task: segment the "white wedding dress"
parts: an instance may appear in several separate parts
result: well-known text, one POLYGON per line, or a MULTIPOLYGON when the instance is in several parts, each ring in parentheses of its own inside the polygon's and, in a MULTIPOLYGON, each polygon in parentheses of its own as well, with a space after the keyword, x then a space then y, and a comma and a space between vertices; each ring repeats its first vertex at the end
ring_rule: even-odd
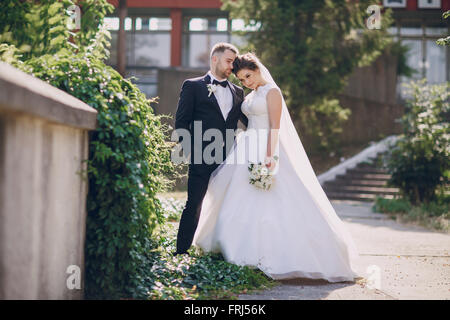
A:
MULTIPOLYGON (((247 130, 238 134, 233 147, 226 159, 212 174, 202 206, 199 223, 192 243, 207 252, 221 252, 227 261, 239 265, 257 267, 270 277, 274 279, 303 278, 325 279, 330 282, 353 281, 358 276, 351 265, 358 254, 350 236, 328 200, 313 173, 315 181, 305 185, 302 173, 296 171, 286 151, 291 147, 283 144, 288 140, 281 140, 277 148, 279 161, 274 183, 269 190, 260 189, 249 183, 248 161, 254 162, 264 160, 269 122, 266 94, 272 88, 278 88, 275 83, 268 83, 249 93, 242 105, 242 110, 249 120, 247 130), (253 129, 261 129, 259 137, 264 147, 254 152, 248 152, 248 134, 253 129)), ((312 170, 307 158, 308 170, 312 170)))

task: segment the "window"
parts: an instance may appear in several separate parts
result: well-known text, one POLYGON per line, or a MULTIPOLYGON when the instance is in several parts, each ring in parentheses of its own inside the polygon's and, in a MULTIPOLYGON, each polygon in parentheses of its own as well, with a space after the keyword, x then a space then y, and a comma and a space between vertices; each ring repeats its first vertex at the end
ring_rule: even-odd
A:
POLYGON ((108 30, 119 30, 119 25, 120 19, 116 17, 105 17, 104 20, 104 24, 108 30))
POLYGON ((228 38, 228 34, 211 34, 197 33, 193 33, 188 35, 189 46, 184 50, 188 49, 188 56, 189 58, 187 62, 189 67, 199 68, 200 67, 209 67, 210 51, 214 44, 218 42, 229 42, 228 38))
POLYGON ((402 27, 401 29, 400 27, 400 32, 401 36, 422 36, 423 32, 422 28, 420 27, 402 27))
POLYGON ((384 0, 383 3, 384 7, 399 8, 406 8, 406 0, 384 0))
MULTIPOLYGON (((104 24, 108 30, 115 31, 119 30, 120 23, 120 19, 117 17, 105 17, 104 20, 104 24)), ((126 17, 128 18, 125 18, 125 30, 130 31, 128 30, 132 30, 132 20, 130 17, 126 17)))
POLYGON ((128 31, 132 30, 132 19, 128 17, 126 17, 124 22, 125 30, 128 31))
MULTIPOLYGON (((165 67, 170 66, 170 40, 171 18, 141 17, 136 17, 134 18, 126 18, 125 23, 125 30, 127 31, 126 44, 127 66, 149 67, 165 67)), ((118 36, 117 31, 119 28, 119 17, 106 17, 105 22, 108 29, 111 30, 111 43, 109 64, 113 65, 117 65, 117 40, 118 36)))
POLYGON ((170 31, 172 28, 172 23, 171 18, 150 18, 149 21, 149 29, 152 31, 170 31))
POLYGON ((448 31, 448 29, 446 28, 435 28, 427 27, 425 30, 426 35, 439 37, 443 37, 447 35, 448 31))
POLYGON ((402 99, 406 99, 411 98, 407 93, 403 84, 409 83, 412 79, 417 80, 423 78, 423 65, 422 44, 422 40, 418 39, 403 39, 402 44, 408 46, 409 50, 407 54, 407 65, 415 70, 411 78, 406 78, 408 77, 403 76, 398 79, 397 89, 397 93, 402 99))
POLYGON ((426 66, 426 77, 429 83, 437 84, 438 83, 442 83, 446 81, 446 72, 445 68, 446 64, 446 47, 436 45, 435 40, 426 40, 426 54, 427 58, 425 68, 426 66))
POLYGON ((387 28, 388 33, 392 35, 397 35, 398 31, 398 28, 396 27, 391 27, 387 28))
POLYGON ((189 31, 204 31, 208 30, 208 20, 206 19, 198 18, 194 18, 189 21, 189 31))
POLYGON ((208 68, 210 63, 210 51, 214 44, 218 42, 232 42, 231 37, 229 33, 230 25, 227 18, 223 17, 185 17, 184 22, 182 41, 182 46, 183 50, 182 55, 182 65, 186 67, 199 68, 208 68))
POLYGON ((203 31, 208 31, 227 32, 228 30, 228 19, 224 18, 190 18, 188 24, 188 25, 185 31, 192 31, 196 32, 203 31))
POLYGON ((217 31, 227 31, 228 29, 228 20, 224 18, 222 18, 217 20, 217 31))
POLYGON ((418 0, 418 8, 421 9, 440 9, 441 7, 441 0, 418 0))
POLYGON ((133 38, 134 38, 133 45, 134 65, 141 66, 162 66, 160 67, 170 66, 170 33, 136 33, 133 38))
POLYGON ((233 19, 231 25, 231 30, 234 31, 255 31, 259 30, 260 26, 261 26, 260 22, 256 22, 255 20, 251 20, 249 25, 245 25, 245 24, 244 20, 240 19, 233 19))
POLYGON ((407 39, 409 40, 402 40, 402 44, 407 46, 409 49, 407 56, 407 62, 408 66, 416 70, 418 72, 414 73, 413 78, 418 79, 422 78, 422 74, 421 70, 423 66, 422 44, 422 40, 411 40, 407 39))

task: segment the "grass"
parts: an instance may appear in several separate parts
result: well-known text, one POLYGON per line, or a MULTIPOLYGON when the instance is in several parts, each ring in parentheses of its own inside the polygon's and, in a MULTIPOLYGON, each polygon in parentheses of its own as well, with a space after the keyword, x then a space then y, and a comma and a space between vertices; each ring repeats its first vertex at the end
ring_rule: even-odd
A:
POLYGON ((248 267, 239 266, 226 262, 220 253, 204 253, 199 248, 191 247, 188 255, 179 255, 174 257, 172 253, 176 248, 176 239, 177 225, 184 203, 183 196, 177 197, 173 194, 163 194, 159 196, 165 208, 167 222, 157 227, 152 238, 153 249, 150 254, 152 262, 151 275, 151 285, 148 294, 148 298, 154 300, 192 300, 237 299, 240 294, 270 288, 279 283, 272 280, 259 270, 248 267))
POLYGON ((418 205, 413 205, 407 200, 402 198, 390 199, 384 199, 380 197, 377 197, 372 208, 373 212, 379 212, 388 214, 392 218, 402 223, 418 225, 432 230, 450 233, 450 195, 440 192, 435 201, 428 203, 422 203, 418 205))

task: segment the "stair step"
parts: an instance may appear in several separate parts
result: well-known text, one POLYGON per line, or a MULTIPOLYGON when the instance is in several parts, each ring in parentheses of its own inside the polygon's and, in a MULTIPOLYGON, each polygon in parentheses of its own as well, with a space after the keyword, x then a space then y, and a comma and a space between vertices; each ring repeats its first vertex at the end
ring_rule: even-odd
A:
MULTIPOLYGON (((358 163, 355 168, 380 168, 380 166, 374 163, 370 163, 362 162, 363 163, 358 163)), ((381 168, 384 169, 386 168, 381 168)))
POLYGON ((390 174, 375 174, 357 173, 347 173, 345 174, 337 175, 336 178, 352 179, 363 180, 363 179, 382 180, 389 180, 391 176, 390 174))
POLYGON ((358 193, 378 194, 389 195, 394 195, 399 193, 401 191, 397 188, 389 187, 381 187, 359 186, 343 185, 339 186, 335 185, 333 186, 325 186, 324 189, 325 192, 335 192, 358 193))
POLYGON ((384 187, 388 187, 386 181, 382 180, 373 180, 353 179, 347 179, 339 178, 337 179, 324 182, 324 186, 341 186, 345 185, 360 186, 369 186, 384 187))
POLYGON ((329 199, 336 200, 347 200, 368 201, 373 201, 375 200, 377 196, 380 197, 387 199, 393 199, 395 195, 384 195, 382 196, 378 195, 374 194, 356 193, 334 192, 328 192, 326 194, 329 199))
POLYGON ((358 167, 350 169, 349 169, 345 172, 347 173, 351 173, 372 174, 389 174, 387 170, 388 169, 373 167, 358 167))

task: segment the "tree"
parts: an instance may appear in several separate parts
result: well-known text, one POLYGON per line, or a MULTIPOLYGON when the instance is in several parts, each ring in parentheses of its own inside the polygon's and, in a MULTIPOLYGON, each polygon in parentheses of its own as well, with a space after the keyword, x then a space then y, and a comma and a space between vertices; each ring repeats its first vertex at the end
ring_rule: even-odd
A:
MULTIPOLYGON (((441 38, 436 41, 437 44, 439 45, 446 46, 450 46, 450 36, 445 37, 447 38, 441 38)), ((446 18, 450 17, 450 10, 445 12, 444 11, 443 15, 442 15, 444 19, 448 19, 446 18)))
POLYGON ((105 0, 62 0, 58 1, 48 0, 33 1, 1 0, 0 5, 0 42, 17 48, 17 53, 21 55, 21 61, 25 61, 34 57, 39 57, 45 54, 54 54, 64 48, 77 52, 79 48, 91 49, 95 50, 104 57, 110 54, 108 50, 110 35, 107 30, 99 30, 99 26, 105 16, 113 11, 114 7, 105 0), (71 16, 68 9, 72 6, 77 6, 80 10, 80 29, 70 29, 71 16))
POLYGON ((413 204, 432 201, 436 200, 436 189, 449 183, 450 165, 450 104, 449 100, 450 94, 450 84, 428 85, 425 79, 415 82, 411 82, 407 87, 411 96, 406 102, 406 111, 402 119, 403 132, 396 143, 387 156, 387 164, 391 177, 389 181, 391 185, 399 188, 403 196, 413 204))
POLYGON ((381 21, 381 29, 368 29, 365 20, 370 15, 365 11, 374 1, 318 0, 252 0, 225 0, 222 9, 229 11, 231 18, 241 18, 250 26, 260 25, 258 32, 247 32, 249 45, 241 49, 254 51, 270 69, 273 76, 282 89, 292 116, 300 120, 300 125, 310 134, 315 137, 322 147, 329 147, 335 140, 336 133, 340 132, 341 123, 346 120, 350 111, 341 107, 336 97, 346 84, 346 79, 356 67, 368 65, 381 54, 383 49, 390 41, 386 29, 392 21, 389 10, 383 13, 381 21))

